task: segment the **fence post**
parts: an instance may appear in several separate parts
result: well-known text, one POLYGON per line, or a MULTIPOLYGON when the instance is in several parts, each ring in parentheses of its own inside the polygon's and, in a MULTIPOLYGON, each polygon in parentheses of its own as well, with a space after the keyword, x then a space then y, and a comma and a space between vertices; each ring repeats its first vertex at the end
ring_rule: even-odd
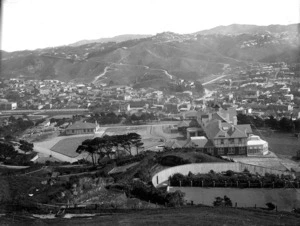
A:
POLYGON ((181 181, 179 181, 180 185, 181 188, 181 181))
POLYGON ((227 181, 225 181, 225 187, 227 187, 227 181))
POLYGON ((191 187, 193 187, 193 181, 191 179, 191 187))
POLYGON ((272 182, 273 190, 274 188, 274 182, 272 182))
POLYGON ((237 202, 235 202, 235 208, 237 208, 237 202))
POLYGON ((250 181, 248 181, 248 186, 250 189, 250 181))
POLYGON ((261 189, 263 186, 263 185, 262 181, 260 181, 261 189))
POLYGON ((213 187, 215 187, 215 181, 213 181, 213 187))
POLYGON ((236 185, 238 188, 238 181, 236 181, 236 185))
POLYGON ((204 187, 204 181, 203 180, 201 181, 202 187, 204 187))

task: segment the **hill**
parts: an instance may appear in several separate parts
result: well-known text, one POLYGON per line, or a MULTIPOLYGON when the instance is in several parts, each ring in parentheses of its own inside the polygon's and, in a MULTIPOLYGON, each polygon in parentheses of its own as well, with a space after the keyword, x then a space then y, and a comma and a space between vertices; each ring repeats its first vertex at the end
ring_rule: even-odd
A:
POLYGON ((121 42, 135 39, 146 38, 152 36, 150 35, 141 35, 127 34, 125 35, 121 35, 109 38, 103 38, 91 40, 82 40, 69 45, 70 46, 74 46, 72 47, 84 45, 92 43, 99 43, 116 42, 121 42))
POLYGON ((196 32, 196 34, 201 34, 205 35, 209 34, 236 35, 246 33, 250 34, 265 33, 285 33, 283 32, 292 33, 299 33, 300 29, 300 23, 298 24, 282 25, 278 25, 260 26, 254 25, 234 24, 226 26, 218 26, 214 28, 207 30, 196 32))
POLYGON ((56 79, 64 81, 72 81, 100 83, 111 83, 115 85, 133 84, 137 87, 153 87, 162 88, 174 82, 179 78, 190 80, 202 80, 213 74, 222 74, 226 68, 246 65, 255 62, 269 62, 284 61, 288 63, 295 63, 300 62, 300 41, 298 32, 299 24, 285 26, 281 25, 260 26, 250 25, 239 25, 221 26, 213 29, 192 34, 178 34, 170 32, 163 32, 151 37, 145 36, 133 36, 129 35, 119 36, 109 39, 100 39, 101 42, 86 43, 85 41, 73 44, 73 45, 27 51, 8 52, 2 53, 1 70, 1 78, 7 78, 18 77, 40 79, 56 79))

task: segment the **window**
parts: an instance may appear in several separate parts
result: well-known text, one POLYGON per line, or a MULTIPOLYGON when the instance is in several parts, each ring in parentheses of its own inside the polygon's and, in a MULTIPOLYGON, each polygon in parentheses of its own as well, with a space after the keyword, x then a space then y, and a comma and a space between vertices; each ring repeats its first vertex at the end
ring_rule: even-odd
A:
POLYGON ((234 139, 232 138, 230 138, 229 141, 230 144, 234 144, 234 139))
POLYGON ((239 154, 245 154, 246 152, 246 148, 244 147, 240 147, 239 150, 239 154))
POLYGON ((233 147, 229 147, 228 150, 228 154, 235 154, 235 148, 233 147))
POLYGON ((72 133, 75 133, 75 130, 72 130, 72 133))
POLYGON ((212 154, 214 154, 214 148, 207 148, 207 153, 212 154))
POLYGON ((86 130, 86 129, 84 129, 83 131, 85 134, 86 130))
POLYGON ((224 148, 218 148, 218 155, 224 155, 224 148))
POLYGON ((224 139, 220 139, 220 144, 224 144, 224 139))

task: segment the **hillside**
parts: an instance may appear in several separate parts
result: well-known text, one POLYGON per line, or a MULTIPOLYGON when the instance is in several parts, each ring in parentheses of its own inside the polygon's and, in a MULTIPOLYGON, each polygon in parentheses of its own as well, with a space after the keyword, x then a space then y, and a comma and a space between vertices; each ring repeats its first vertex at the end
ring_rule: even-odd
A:
POLYGON ((72 47, 84 45, 92 43, 99 43, 116 42, 121 42, 135 39, 146 38, 152 36, 150 35, 139 35, 127 34, 125 35, 121 35, 110 38, 103 38, 91 40, 82 40, 69 45, 70 46, 74 46, 72 47))
POLYGON ((201 34, 205 35, 210 34, 218 34, 227 35, 231 34, 232 35, 236 35, 244 33, 254 34, 261 33, 285 33, 283 32, 290 33, 299 33, 300 28, 300 24, 280 25, 259 26, 255 25, 231 24, 233 25, 223 26, 218 26, 214 28, 207 30, 196 32, 196 34, 201 34))
POLYGON ((202 80, 213 74, 223 74, 225 68, 246 65, 252 62, 267 62, 284 61, 288 63, 300 62, 300 55, 298 25, 279 25, 262 26, 246 25, 237 25, 223 26, 193 34, 187 34, 183 35, 170 32, 161 33, 151 37, 145 36, 135 36, 139 39, 130 39, 134 36, 118 36, 112 39, 98 39, 102 42, 88 43, 84 41, 72 45, 49 48, 32 51, 3 52, 1 63, 1 78, 21 77, 39 79, 56 79, 64 81, 76 81, 83 82, 123 84, 134 84, 138 87, 154 87, 163 88, 178 78, 190 80, 202 80))

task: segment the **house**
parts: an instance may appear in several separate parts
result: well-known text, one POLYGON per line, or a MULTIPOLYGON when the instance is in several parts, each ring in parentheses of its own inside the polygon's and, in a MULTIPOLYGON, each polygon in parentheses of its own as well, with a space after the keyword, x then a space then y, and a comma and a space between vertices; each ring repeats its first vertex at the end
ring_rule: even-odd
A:
MULTIPOLYGON (((207 138, 212 141, 214 149, 211 149, 207 152, 214 155, 246 155, 247 147, 247 142, 248 134, 253 131, 247 131, 247 129, 243 130, 237 126, 226 122, 222 122, 221 120, 214 120, 209 122, 207 126, 204 128, 207 138)), ((249 125, 249 128, 252 129, 249 125)))
POLYGON ((92 134, 96 132, 99 128, 99 127, 98 123, 91 123, 81 122, 77 122, 73 124, 72 124, 67 127, 65 131, 66 135, 86 134, 92 134))
POLYGON ((15 102, 1 101, 0 104, 0 110, 15 110, 17 107, 17 103, 15 102))

